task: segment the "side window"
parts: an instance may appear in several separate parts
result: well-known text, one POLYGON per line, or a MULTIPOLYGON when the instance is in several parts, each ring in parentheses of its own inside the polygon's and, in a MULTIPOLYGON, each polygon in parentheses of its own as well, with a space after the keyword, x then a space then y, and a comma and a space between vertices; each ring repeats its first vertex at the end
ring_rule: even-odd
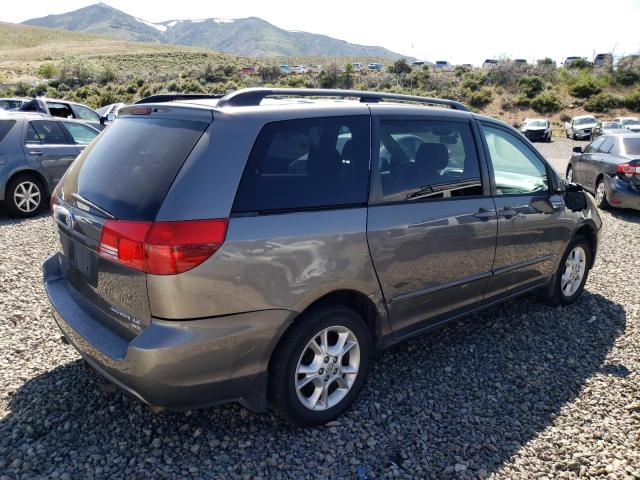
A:
POLYGON ((470 127, 467 123, 427 120, 382 120, 380 126, 379 158, 377 164, 373 169, 375 194, 383 203, 429 198, 443 198, 482 195, 479 165, 474 142, 470 127))
POLYGON ((73 109, 75 112, 77 117, 81 119, 90 121, 95 122, 99 122, 100 118, 98 114, 90 109, 82 106, 77 105, 73 105, 73 109))
POLYGON ((524 194, 548 191, 547 171, 544 164, 523 141, 514 135, 504 130, 487 126, 481 126, 488 146, 495 179, 497 195, 518 194, 524 194))
POLYGON ((26 143, 35 143, 55 145, 64 145, 69 143, 65 134, 57 121, 50 121, 45 120, 41 121, 34 121, 30 122, 27 132, 26 143))
POLYGON ((253 147, 240 182, 233 208, 233 212, 265 212, 366 204, 369 184, 370 116, 351 116, 292 120, 270 123, 263 127, 253 147))
POLYGON ((605 137, 599 137, 596 139, 588 145, 585 148, 583 153, 593 153, 597 151, 600 146, 604 141, 605 137))
POLYGON ((95 130, 85 125, 79 123, 67 122, 63 122, 63 124, 75 143, 82 145, 86 145, 90 143, 98 134, 95 130))
POLYGON ((47 106, 49 110, 50 115, 54 117, 63 118, 74 118, 74 114, 70 107, 66 104, 54 102, 47 102, 47 106))
POLYGON ((597 151, 600 153, 605 153, 605 154, 609 153, 615 142, 613 138, 609 137, 606 137, 604 141, 602 142, 597 151))

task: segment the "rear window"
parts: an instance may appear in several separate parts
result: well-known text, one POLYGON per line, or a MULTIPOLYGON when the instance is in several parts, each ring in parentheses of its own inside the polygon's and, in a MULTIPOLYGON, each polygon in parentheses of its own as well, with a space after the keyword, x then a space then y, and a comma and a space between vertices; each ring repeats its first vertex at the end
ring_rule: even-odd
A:
POLYGON ((124 117, 113 123, 97 142, 89 146, 73 165, 68 174, 63 188, 65 197, 74 192, 118 218, 128 220, 153 220, 172 182, 208 124, 200 122, 151 118, 130 118, 124 117))
POLYGON ((627 155, 631 155, 633 156, 640 155, 640 138, 624 138, 623 143, 624 141, 624 148, 627 155))
POLYGON ((370 143, 368 116, 337 117, 291 120, 267 124, 260 133, 249 157, 239 186, 233 208, 233 212, 271 212, 359 205, 367 204, 370 143))
POLYGON ((1 143, 8 134, 16 123, 16 121, 14 120, 0 120, 0 141, 1 143))

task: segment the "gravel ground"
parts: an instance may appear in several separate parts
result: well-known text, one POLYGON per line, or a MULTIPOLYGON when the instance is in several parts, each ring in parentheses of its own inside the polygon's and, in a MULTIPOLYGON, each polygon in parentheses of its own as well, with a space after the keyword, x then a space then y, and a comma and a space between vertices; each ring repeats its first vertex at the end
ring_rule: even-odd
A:
POLYGON ((62 344, 42 289, 40 267, 46 256, 56 248, 52 220, 43 217, 20 222, 0 219, 0 480, 19 478, 353 478, 358 466, 371 478, 572 478, 581 477, 640 478, 640 333, 639 326, 640 214, 629 212, 604 213, 603 243, 582 299, 569 308, 551 308, 529 296, 416 338, 378 354, 361 398, 346 415, 324 427, 307 430, 294 428, 272 415, 254 415, 235 405, 183 413, 152 413, 150 409, 125 395, 82 364, 72 347, 62 344))

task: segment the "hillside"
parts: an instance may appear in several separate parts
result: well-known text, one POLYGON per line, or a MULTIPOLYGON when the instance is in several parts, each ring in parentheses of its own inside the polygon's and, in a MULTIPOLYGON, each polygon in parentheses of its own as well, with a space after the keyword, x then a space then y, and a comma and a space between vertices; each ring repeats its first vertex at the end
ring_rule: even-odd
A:
POLYGON ((149 78, 173 78, 180 72, 189 72, 191 68, 201 67, 203 63, 240 65, 244 62, 242 58, 205 49, 152 43, 133 42, 102 37, 90 34, 0 22, 0 83, 23 81, 32 82, 38 78, 38 70, 43 63, 62 65, 66 59, 78 59, 103 65, 109 65, 117 71, 131 77, 135 76, 149 78))
POLYGON ((231 20, 213 18, 189 20, 171 20, 155 23, 134 17, 103 3, 99 3, 70 12, 27 20, 23 24, 101 35, 131 41, 152 42, 208 48, 218 51, 244 56, 287 56, 291 55, 304 56, 324 55, 331 56, 362 56, 396 59, 401 56, 382 47, 358 45, 323 35, 283 30, 260 18, 252 17, 231 20))

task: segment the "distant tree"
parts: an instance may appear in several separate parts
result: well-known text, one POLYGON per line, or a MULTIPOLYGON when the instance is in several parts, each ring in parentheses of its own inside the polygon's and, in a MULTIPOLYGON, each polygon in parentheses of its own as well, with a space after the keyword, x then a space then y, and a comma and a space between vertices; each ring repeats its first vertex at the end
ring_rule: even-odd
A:
POLYGON ((39 66, 38 71, 39 76, 45 79, 51 79, 55 77, 59 74, 59 70, 55 64, 51 63, 44 63, 39 66))
POLYGON ((275 81, 282 76, 282 71, 278 66, 274 65, 267 65, 260 67, 259 72, 260 78, 262 82, 269 83, 275 81))
POLYGON ((400 76, 409 74, 412 70, 412 68, 407 62, 405 58, 401 58, 397 60, 392 65, 388 67, 388 72, 395 75, 400 76))

